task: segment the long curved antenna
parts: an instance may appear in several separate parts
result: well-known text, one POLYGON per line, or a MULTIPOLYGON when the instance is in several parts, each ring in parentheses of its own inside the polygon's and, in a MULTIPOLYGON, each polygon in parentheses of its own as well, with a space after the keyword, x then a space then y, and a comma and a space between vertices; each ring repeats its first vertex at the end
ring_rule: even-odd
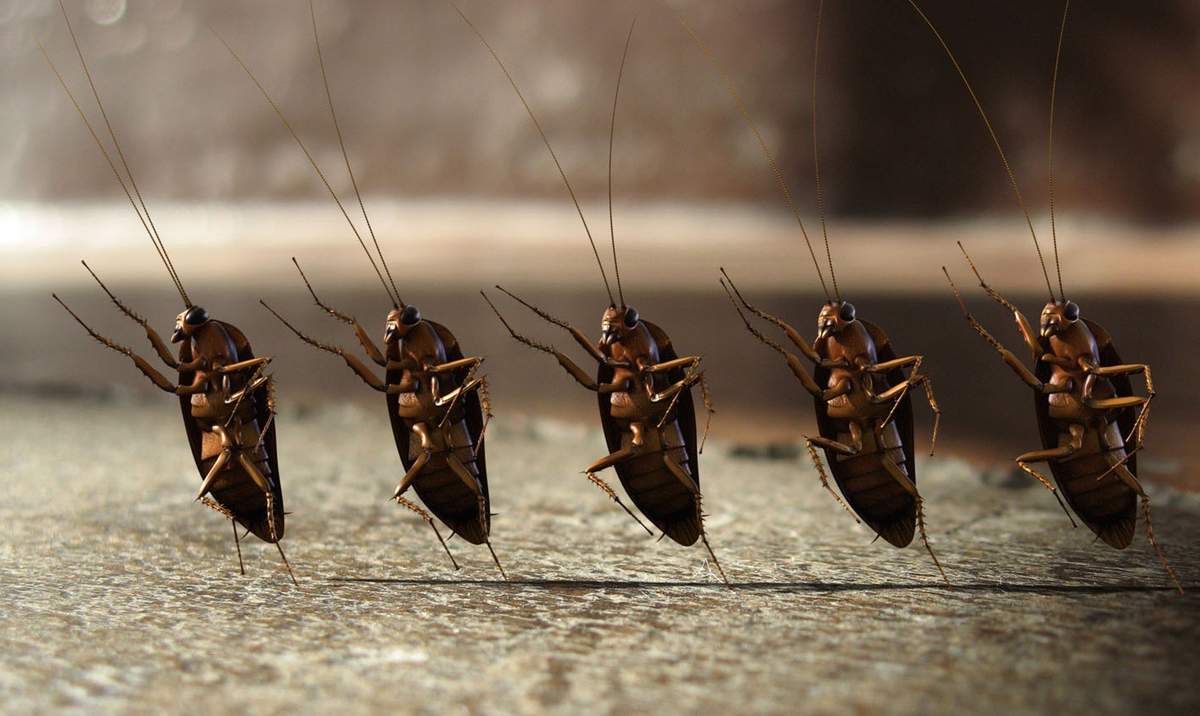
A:
POLYGON ((637 19, 636 14, 630 24, 622 56, 615 89, 610 124, 610 136, 608 162, 608 208, 610 228, 610 236, 616 281, 618 286, 618 294, 623 308, 625 305, 620 277, 615 240, 615 231, 613 215, 613 160, 615 136, 615 124, 620 88, 627 56, 631 42, 633 32, 637 19))
POLYGON ((815 35, 814 40, 812 86, 811 85, 812 142, 817 206, 821 225, 828 265, 836 298, 840 302, 841 298, 832 259, 825 212, 824 197, 821 179, 821 172, 818 143, 817 122, 817 93, 820 39, 823 14, 823 0, 819 0, 817 11, 815 35))
POLYGON ((209 29, 228 51, 254 84, 298 145, 328 191, 346 220, 372 266, 394 307, 399 307, 398 297, 393 295, 384 277, 360 233, 326 176, 292 125, 258 79, 228 42, 210 25, 209 29))
POLYGON ((108 151, 59 71, 39 41, 38 46, 101 152, 151 240, 173 283, 188 309, 192 305, 179 279, 141 195, 106 112, 63 3, 59 0, 60 9, 82 67, 113 144, 129 178, 128 186, 108 151))
POLYGON ((384 270, 391 285, 395 300, 404 305, 397 288, 370 222, 348 155, 334 106, 320 43, 313 0, 308 0, 314 40, 325 92, 331 116, 345 164, 356 198, 366 226, 384 270))
POLYGON ((755 137, 768 163, 786 203, 792 212, 798 224, 809 251, 820 282, 827 299, 832 300, 812 244, 778 163, 752 119, 736 85, 720 63, 711 49, 694 31, 681 14, 675 13, 679 23, 715 68, 736 105, 742 117, 755 137))
POLYGON ((932 32, 939 43, 943 48, 964 85, 985 125, 1004 167, 1017 200, 1032 236, 1048 290, 1052 301, 1054 296, 1040 244, 1033 226, 1030 214, 1025 204, 1014 173, 995 131, 979 99, 947 42, 932 22, 914 0, 907 1, 932 32))
POLYGON ((611 304, 615 303, 598 250, 573 188, 538 119, 509 71, 490 44, 474 24, 452 0, 447 1, 482 43, 500 68, 516 93, 550 154, 570 195, 586 233, 602 276, 611 304))
POLYGON ((1057 241, 1054 196, 1053 148, 1055 105, 1057 82, 1066 23, 1071 1, 1067 0, 1064 7, 1057 44, 1051 90, 1050 99, 1049 133, 1048 144, 1048 184, 1049 212, 1055 263, 1060 295, 1060 297, 1065 304, 1065 293, 1063 287, 1061 267, 1057 241))

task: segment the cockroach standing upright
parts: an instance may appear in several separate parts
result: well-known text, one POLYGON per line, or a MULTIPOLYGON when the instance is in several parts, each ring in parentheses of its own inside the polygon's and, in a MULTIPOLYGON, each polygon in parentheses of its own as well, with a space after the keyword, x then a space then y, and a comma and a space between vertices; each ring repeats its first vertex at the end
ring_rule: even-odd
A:
POLYGON ((635 24, 630 25, 621 60, 614 98, 609 150, 609 208, 613 258, 620 305, 612 295, 605 268, 573 188, 538 119, 506 67, 480 31, 455 4, 451 4, 497 63, 519 98, 555 164, 578 213, 604 281, 609 300, 601 321, 602 335, 597 345, 590 342, 581 331, 502 288, 496 287, 550 323, 565 329, 599 366, 594 378, 555 347, 528 338, 515 332, 486 295, 482 295, 516 341, 553 356, 578 383, 597 394, 601 422, 610 454, 592 463, 584 471, 590 481, 597 485, 644 528, 652 533, 596 473, 613 467, 632 502, 663 534, 685 547, 702 540, 722 580, 729 583, 708 541, 703 522, 698 456, 704 441, 697 442, 697 428, 691 387, 699 382, 711 417, 712 410, 698 356, 679 356, 668 334, 625 302, 616 259, 615 233, 612 223, 612 154, 620 83, 635 24))
POLYGON ((319 38, 315 8, 310 0, 309 7, 314 41, 331 118, 354 193, 380 262, 376 263, 360 231, 303 141, 274 101, 229 44, 219 38, 274 111, 311 164, 345 218, 385 290, 392 307, 386 317, 382 351, 356 319, 322 302, 294 258, 296 268, 319 309, 350 326, 368 357, 386 372, 382 380, 363 362, 340 346, 323 343, 301 332, 263 301, 262 305, 304 342, 340 357, 371 388, 383 394, 397 450, 406 471, 391 498, 416 513, 430 525, 456 570, 460 568, 433 520, 434 516, 470 544, 485 544, 503 578, 508 579, 490 542, 491 505, 483 440, 490 414, 486 378, 477 373, 483 358, 465 356, 456 337, 446 326, 423 317, 417 307, 402 301, 368 217, 351 164, 334 107, 319 38), (411 486, 429 511, 403 497, 411 486))
POLYGON ((898 356, 885 331, 857 315, 854 305, 842 298, 834 272, 824 214, 816 125, 817 65, 823 1, 817 11, 812 90, 814 158, 817 200, 833 292, 828 291, 821 267, 776 160, 755 125, 731 78, 682 16, 677 16, 687 33, 715 65, 745 122, 749 125, 799 226, 827 299, 817 315, 817 339, 811 344, 790 324, 747 303, 726 273, 721 282, 745 326, 756 338, 783 356, 795 377, 814 398, 819 436, 804 437, 822 485, 853 515, 860 517, 877 535, 898 548, 909 545, 916 529, 944 580, 945 574, 927 539, 924 522, 923 499, 916 487, 911 389, 922 386, 934 416, 930 455, 934 448, 941 411, 936 402, 929 377, 921 372, 922 355, 898 356), (744 314, 742 308, 782 329, 803 357, 813 364, 812 374, 801 358, 759 331, 744 314), (833 491, 817 453, 818 446, 822 451, 845 502, 833 491))
POLYGON ((1098 323, 1082 316, 1079 305, 1065 297, 1054 216, 1053 147, 1054 108, 1060 59, 1070 3, 1064 3, 1051 85, 1048 148, 1049 212, 1058 288, 1055 294, 1034 227, 1015 176, 987 114, 946 40, 916 3, 910 0, 911 6, 936 37, 962 81, 997 150, 1032 237, 1050 298, 1041 311, 1037 332, 1021 311, 986 283, 960 243, 960 249, 987 295, 1010 312, 1033 362, 1033 371, 998 341, 969 313, 945 266, 944 271, 966 320, 1034 393, 1034 405, 1042 449, 1024 453, 1015 459, 1017 466, 1053 492, 1074 526, 1075 522, 1059 494, 1097 537, 1112 547, 1123 550, 1134 540, 1139 499, 1146 524, 1147 537, 1171 580, 1182 593, 1182 585, 1154 537, 1149 498, 1137 478, 1137 454, 1144 446, 1144 436, 1154 389, 1150 365, 1124 362, 1110 333, 1098 323), (1134 396, 1129 375, 1143 375, 1148 395, 1134 396), (1057 488, 1031 465, 1041 462, 1048 463, 1057 488))
POLYGON ((162 362, 180 374, 176 384, 131 349, 95 332, 55 294, 54 298, 96 341, 130 358, 140 371, 163 391, 178 395, 190 449, 203 483, 195 498, 231 520, 241 574, 245 574, 237 528, 239 524, 266 542, 275 544, 294 584, 295 578, 279 543, 284 534, 285 516, 277 453, 272 380, 264 371, 271 358, 255 356, 247 337, 235 326, 209 317, 206 310, 190 301, 153 221, 110 122, 68 16, 60 0, 59 4, 78 57, 118 159, 114 159, 44 48, 42 52, 97 145, 155 247, 186 308, 177 316, 171 341, 181 345, 175 357, 147 320, 123 304, 84 262, 84 266, 121 312, 141 326, 162 362))

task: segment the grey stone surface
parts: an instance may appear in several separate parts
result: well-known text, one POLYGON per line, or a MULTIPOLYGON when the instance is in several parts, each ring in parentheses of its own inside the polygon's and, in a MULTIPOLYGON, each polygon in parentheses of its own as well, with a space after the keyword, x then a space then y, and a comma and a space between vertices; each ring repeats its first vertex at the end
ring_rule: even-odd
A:
POLYGON ((1044 490, 989 487, 967 463, 945 458, 920 464, 932 541, 953 584, 945 586, 919 547, 898 550, 871 540, 824 492, 804 461, 735 458, 729 445, 711 444, 702 460, 709 533, 734 587, 724 588, 706 566, 704 550, 651 540, 578 472, 604 449, 595 430, 500 415, 488 445, 495 512, 493 542, 514 581, 499 582, 485 550, 450 541, 464 569, 454 574, 426 526, 385 499, 401 474, 383 414, 351 408, 280 416, 283 480, 290 517, 285 544, 301 585, 291 586, 273 549, 252 539, 244 544, 248 575, 239 577, 228 523, 190 500, 197 481, 174 405, 6 398, 0 409, 3 538, 0 543, 0 709, 7 712, 327 713, 334 710, 403 713, 1014 713, 1196 713, 1195 668, 1200 632, 1200 556, 1196 497, 1154 489, 1156 528, 1190 592, 1172 592, 1143 535, 1123 554, 1094 543, 1082 528, 1074 531, 1044 490))

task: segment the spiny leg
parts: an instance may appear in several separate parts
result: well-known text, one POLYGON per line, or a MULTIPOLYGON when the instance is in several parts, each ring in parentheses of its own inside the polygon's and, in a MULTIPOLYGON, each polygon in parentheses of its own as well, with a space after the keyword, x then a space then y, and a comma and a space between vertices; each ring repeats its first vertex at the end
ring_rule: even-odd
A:
POLYGON ((402 495, 410 486, 429 460, 432 454, 430 449, 425 448, 417 458, 398 484, 391 498, 399 501, 402 495))
POLYGON ((927 537, 923 507, 924 501, 912 482, 892 459, 882 452, 880 456, 883 465, 888 471, 912 497, 915 502, 917 523, 919 534, 922 540, 923 544, 945 582, 950 583, 936 555, 932 549, 927 537))
POLYGON ((237 531, 237 522, 231 519, 231 523, 235 540, 235 546, 239 563, 239 567, 241 575, 245 575, 244 565, 240 548, 240 540, 237 531))
POLYGON ((216 477, 224 468, 229 460, 230 454, 228 449, 223 449, 210 469, 202 483, 201 487, 195 497, 195 500, 199 501, 203 499, 211 489, 212 483, 216 477))
POLYGON ((1151 517, 1150 501, 1148 496, 1135 476, 1126 467, 1121 467, 1116 471, 1119 478, 1138 494, 1146 524, 1148 540, 1155 551, 1169 577, 1181 594, 1184 591, 1177 574, 1166 558, 1165 554, 1155 538, 1151 517))
POLYGON ((1031 463, 1059 459, 1070 456, 1080 448, 1083 434, 1082 426, 1072 425, 1070 429, 1072 434, 1072 443, 1058 448, 1031 451, 1018 456, 1015 461, 1019 468, 1036 479, 1053 494, 1070 521, 1073 527, 1078 527, 1062 498, 1058 490, 1047 478, 1032 467, 1031 463))
POLYGON ((702 399, 706 412, 706 419, 705 426, 701 442, 698 451, 699 455, 703 453, 704 447, 708 436, 712 418, 716 411, 711 396, 710 389, 705 374, 701 373, 699 379, 699 383, 702 399))
POLYGON ((817 471, 821 484, 831 495, 835 500, 857 523, 861 524, 861 520, 841 497, 833 490, 824 467, 817 453, 816 447, 819 443, 822 447, 827 447, 849 455, 857 454, 857 450, 849 446, 819 437, 815 438, 803 436, 811 459, 817 471))
POLYGON ((461 461, 453 452, 453 446, 445 454, 445 460, 450 468, 476 496, 477 502, 478 517, 481 527, 485 528, 485 533, 490 531, 490 519, 487 507, 487 499, 477 478, 461 461))
POLYGON ((604 480, 594 473, 615 465, 638 454, 637 446, 631 446, 619 450, 607 456, 596 461, 584 471, 589 481, 601 489, 628 514, 652 537, 653 533, 640 519, 620 498, 604 480))
POLYGON ((294 585, 298 587, 298 583, 286 555, 283 550, 275 529, 274 514, 274 497, 272 491, 267 491, 266 496, 269 529, 271 538, 273 543, 276 547, 294 585))
POLYGON ((485 543, 494 561, 494 562, 505 581, 509 581, 509 580, 494 550, 489 539, 489 540, 485 540, 485 543))
POLYGON ((723 582, 729 587, 730 583, 707 538, 703 523, 702 496, 698 486, 692 478, 683 468, 668 455, 664 452, 663 459, 665 466, 693 493, 697 511, 697 515, 701 528, 701 538, 723 582))
POLYGON ((401 496, 398 495, 394 498, 398 504, 406 507, 419 515, 422 519, 426 521, 434 532, 439 542, 445 551, 452 563, 454 570, 458 571, 460 568, 453 555, 450 551, 446 542, 442 537, 431 515, 425 510, 401 496))
POLYGON ((84 260, 81 263, 121 312, 143 328, 155 351, 163 361, 171 368, 178 368, 179 364, 157 332, 151 327, 147 319, 134 311, 127 306, 114 295, 84 260))

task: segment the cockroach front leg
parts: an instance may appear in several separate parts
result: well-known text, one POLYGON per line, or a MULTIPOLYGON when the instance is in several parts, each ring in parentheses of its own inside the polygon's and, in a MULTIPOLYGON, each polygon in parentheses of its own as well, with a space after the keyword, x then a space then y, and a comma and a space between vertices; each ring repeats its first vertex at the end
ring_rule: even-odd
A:
POLYGON ((341 357, 350 368, 366 383, 375 390, 381 392, 409 392, 398 388, 400 386, 390 386, 383 381, 358 359, 339 346, 326 344, 310 337, 297 329, 261 299, 260 303, 299 338, 310 345, 319 349, 341 357))
MULTIPOLYGON (((801 352, 806 358, 815 364, 821 363, 822 359, 810 343, 794 328, 780 318, 761 310, 747 302, 723 268, 719 269, 728 284, 727 288, 722 280, 722 285, 730 295, 732 302, 736 293, 735 309, 738 305, 738 302, 754 315, 775 325, 782 330, 789 339, 801 352)), ((739 307, 738 312, 742 314, 739 307)))
MULTIPOLYGON (((1038 339, 1028 320, 1019 309, 987 284, 974 264, 960 240, 958 245, 972 271, 978 280, 981 287, 990 298, 1010 312, 1013 316, 1023 340, 1033 356, 1037 356, 1040 351, 1038 339)), ((958 293, 957 288, 955 288, 956 296, 958 293)))
POLYGON ((593 342, 592 342, 578 329, 566 322, 553 316, 545 311, 533 305, 500 286, 495 287, 548 322, 566 330, 578 344, 594 358, 597 362, 602 363, 608 362, 608 359, 593 342))
POLYGON ((162 361, 172 368, 181 371, 193 370, 201 365, 201 358, 186 364, 180 365, 158 333, 150 325, 147 319, 129 308, 112 293, 85 261, 81 261, 82 266, 87 270, 118 309, 125 315, 143 328, 152 346, 162 361))
POLYGON ((386 366, 387 362, 382 351, 377 346, 362 326, 354 317, 339 311, 326 304, 318 297, 295 257, 291 258, 314 301, 319 308, 333 318, 351 326, 359 342, 370 359, 380 366, 386 366))
POLYGON ((80 324, 91 337, 107 347, 130 358, 138 369, 159 388, 166 392, 181 394, 179 391, 183 389, 160 373, 144 359, 138 355, 131 349, 112 340, 98 333, 85 323, 56 295, 52 294, 53 298, 80 324))
MULTIPOLYGON (((562 367, 581 385, 590 391, 598 391, 601 387, 581 368, 569 358, 550 345, 539 342, 517 333, 510 325, 482 290, 482 296, 515 340, 534 349, 554 356, 562 367)), ((602 354, 600 357, 602 362, 609 362, 602 354)))
POLYGON ((729 287, 722 280, 721 285, 726 291, 735 309, 749 332, 760 341, 783 356, 789 367, 795 376, 809 393, 818 398, 823 398, 823 390, 809 373, 807 368, 796 355, 786 350, 779 344, 766 336, 751 324, 742 311, 729 287))

